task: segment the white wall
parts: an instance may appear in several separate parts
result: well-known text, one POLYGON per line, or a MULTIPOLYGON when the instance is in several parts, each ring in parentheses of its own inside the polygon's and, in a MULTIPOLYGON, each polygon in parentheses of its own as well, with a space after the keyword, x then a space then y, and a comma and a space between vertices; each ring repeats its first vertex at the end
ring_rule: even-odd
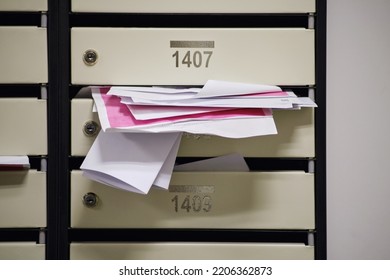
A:
POLYGON ((390 259, 390 0, 328 0, 327 75, 327 133, 328 233, 328 259, 390 259))

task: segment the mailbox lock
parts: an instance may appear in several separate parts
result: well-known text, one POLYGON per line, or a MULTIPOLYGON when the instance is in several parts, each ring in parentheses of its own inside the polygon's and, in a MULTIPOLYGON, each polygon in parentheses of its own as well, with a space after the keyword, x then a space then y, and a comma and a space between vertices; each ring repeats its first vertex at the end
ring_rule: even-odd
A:
POLYGON ((83 196, 83 203, 86 207, 91 208, 96 207, 98 203, 98 197, 95 193, 89 192, 83 196))
POLYGON ((93 66, 97 62, 98 56, 97 52, 94 50, 90 49, 86 51, 85 51, 83 56, 83 60, 85 64, 89 66, 93 66))
POLYGON ((99 129, 99 125, 94 121, 87 121, 84 125, 83 130, 84 134, 88 136, 92 136, 96 135, 99 129))

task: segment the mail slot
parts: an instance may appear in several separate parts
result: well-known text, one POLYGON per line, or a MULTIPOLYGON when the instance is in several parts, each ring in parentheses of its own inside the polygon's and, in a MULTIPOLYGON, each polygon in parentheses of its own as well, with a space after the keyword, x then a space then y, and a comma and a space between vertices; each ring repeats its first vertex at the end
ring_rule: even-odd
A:
POLYGON ((314 30, 299 28, 195 28, 191 29, 179 28, 73 28, 71 32, 71 79, 73 84, 98 85, 107 84, 130 85, 203 85, 208 79, 265 84, 288 85, 315 85, 314 38, 314 30))
POLYGON ((4 27, 0 27, 0 61, 2 69, 0 77, 0 83, 47 83, 48 79, 47 60, 47 41, 46 28, 30 27, 4 27))
POLYGON ((282 243, 278 244, 274 243, 181 243, 159 243, 149 242, 147 243, 72 243, 70 246, 70 258, 74 260, 78 259, 97 260, 115 260, 124 259, 145 260, 149 259, 154 260, 160 259, 181 260, 201 259, 238 260, 238 259, 245 260, 251 259, 258 260, 314 260, 314 247, 302 244, 282 243))
POLYGON ((26 170, 24 171, 0 171, 0 228, 23 227, 46 227, 46 173, 34 170, 26 170))
POLYGON ((46 100, 40 100, 32 98, 0 98, 0 129, 1 133, 0 142, 0 155, 43 155, 47 154, 47 129, 46 100))
POLYGON ((101 0, 72 0, 72 10, 76 12, 121 12, 144 13, 306 13, 315 11, 315 0, 297 0, 293 1, 287 0, 259 0, 255 1, 251 0, 177 0, 113 0, 109 1, 101 0))
POLYGON ((0 242, 0 260, 45 260, 45 244, 38 244, 31 242, 0 242))
MULTIPOLYGON (((205 135, 184 134, 182 138, 178 156, 184 156, 205 157, 225 155, 231 153, 238 153, 248 157, 315 157, 314 134, 314 110, 310 108, 304 108, 299 111, 294 111, 274 110, 274 118, 278 131, 278 135, 254 137, 241 139, 231 139, 213 136, 205 135)), ((71 153, 75 156, 85 156, 92 144, 100 128, 99 121, 97 114, 92 112, 93 101, 90 99, 72 99, 71 126, 71 153), (96 127, 95 133, 90 134, 86 133, 86 126, 90 123, 96 127)))
POLYGON ((246 229, 314 229, 314 175, 301 172, 175 172, 171 180, 169 191, 156 189, 151 190, 148 195, 141 195, 118 190, 89 180, 82 176, 81 171, 73 171, 71 175, 71 226, 75 228, 223 228, 246 229), (90 204, 86 195, 94 196, 96 203, 90 204))

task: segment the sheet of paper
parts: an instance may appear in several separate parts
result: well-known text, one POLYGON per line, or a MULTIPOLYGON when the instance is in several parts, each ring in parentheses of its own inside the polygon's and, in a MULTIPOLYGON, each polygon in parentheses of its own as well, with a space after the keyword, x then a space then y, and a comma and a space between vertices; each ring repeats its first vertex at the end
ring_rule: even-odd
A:
POLYGON ((148 92, 136 91, 122 91, 115 88, 111 88, 107 93, 109 95, 114 95, 122 97, 141 98, 151 100, 166 100, 164 101, 173 100, 184 100, 194 98, 196 95, 196 93, 190 92, 185 92, 178 94, 168 94, 152 92, 152 93, 148 92))
POLYGON ((6 171, 29 169, 30 165, 28 156, 0 156, 0 170, 2 171, 6 171))
POLYGON ((181 140, 181 133, 180 133, 170 151, 167 158, 154 182, 152 187, 156 187, 164 189, 168 190, 170 182, 175 163, 177 155, 181 140))
POLYGON ((182 116, 212 112, 227 110, 233 109, 231 108, 226 108, 204 107, 192 107, 170 106, 155 106, 133 105, 126 105, 134 117, 138 120, 144 120, 166 118, 178 116, 182 116))
POLYGON ((108 95, 114 95, 126 97, 135 97, 152 100, 167 100, 208 98, 215 97, 225 98, 232 97, 255 97, 260 98, 296 96, 293 92, 283 91, 279 86, 270 85, 250 84, 224 81, 210 80, 206 82, 203 88, 180 88, 160 87, 156 86, 150 87, 99 87, 94 86, 90 87, 92 89, 92 93, 96 93, 101 92, 98 90, 106 90, 108 95))
POLYGON ((288 97, 276 98, 242 98, 238 99, 234 98, 223 98, 225 99, 217 98, 198 99, 176 100, 151 100, 140 98, 127 98, 125 97, 120 100, 124 104, 135 105, 133 104, 146 105, 171 106, 185 106, 208 107, 219 107, 242 108, 293 108, 293 98, 288 97))
POLYGON ((310 99, 312 98, 306 97, 301 97, 297 98, 296 104, 295 102, 294 105, 297 105, 301 107, 317 107, 317 104, 312 100, 310 99))
POLYGON ((157 134, 152 136, 146 133, 108 133, 100 132, 81 166, 85 176, 95 179, 98 177, 100 182, 125 182, 116 186, 125 190, 138 192, 146 194, 154 183, 161 169, 181 134, 179 133, 165 133, 157 134))
POLYGON ((259 136, 277 134, 275 123, 272 117, 258 117, 260 118, 240 119, 214 120, 215 121, 192 121, 155 126, 145 127, 141 129, 121 127, 111 128, 106 129, 107 132, 124 132, 128 131, 144 133, 145 132, 157 133, 172 132, 186 132, 196 134, 202 134, 211 135, 235 139, 259 136))
POLYGON ((205 98, 227 96, 238 95, 242 95, 255 93, 276 92, 280 92, 282 91, 280 87, 269 85, 252 84, 224 81, 212 80, 208 80, 206 83, 196 96, 199 98, 205 98))
MULTIPOLYGON (((119 87, 115 86, 110 88, 113 90, 122 92, 131 91, 141 92, 152 93, 171 94, 176 95, 174 94, 191 93, 195 93, 199 92, 202 88, 182 88, 162 87, 155 86, 149 87, 119 87)), ((110 94, 112 93, 107 93, 110 94)))
POLYGON ((246 172, 250 170, 243 156, 239 154, 235 153, 236 154, 231 154, 212 158, 193 162, 188 163, 174 166, 174 171, 223 171, 242 172, 246 172))

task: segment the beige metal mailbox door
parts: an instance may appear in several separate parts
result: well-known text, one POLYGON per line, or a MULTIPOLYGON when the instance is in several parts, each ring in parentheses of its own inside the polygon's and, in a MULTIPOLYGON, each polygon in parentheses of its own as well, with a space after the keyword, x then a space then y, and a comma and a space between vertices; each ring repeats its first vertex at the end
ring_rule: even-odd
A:
POLYGON ((315 12, 315 0, 230 0, 145 0, 112 0, 108 1, 102 0, 72 0, 72 11, 79 12, 112 12, 147 13, 306 13, 315 12))
POLYGON ((301 172, 175 172, 172 177, 169 191, 155 189, 150 191, 148 195, 141 195, 112 188, 95 182, 83 177, 81 171, 73 171, 71 175, 71 226, 77 228, 220 228, 249 229, 314 229, 314 175, 301 172), (94 194, 97 201, 96 207, 89 207, 83 203, 84 196, 90 193, 94 194))
POLYGON ((25 27, 19 26, 15 27, 9 26, 2 26, 0 29, 0 62, 1 66, 0 73, 0 83, 7 83, 11 84, 16 83, 30 83, 34 84, 43 83, 47 83, 48 79, 47 38, 47 28, 29 27, 25 27))
POLYGON ((41 244, 38 244, 30 242, 0 242, 0 260, 45 260, 45 245, 41 244))
POLYGON ((83 28, 72 28, 71 35, 71 80, 73 84, 98 85, 106 84, 129 85, 202 85, 209 79, 256 83, 283 85, 315 85, 314 56, 314 30, 299 28, 194 28, 190 29, 182 28, 83 28))
POLYGON ((185 260, 192 259, 201 259, 240 260, 252 259, 259 260, 263 259, 266 260, 314 260, 314 247, 302 244, 266 243, 207 243, 203 242, 195 243, 161 243, 149 242, 147 243, 72 243, 70 247, 70 258, 73 259, 109 260, 128 259, 140 260, 147 259, 167 259, 176 260, 181 259, 185 260))
POLYGON ((30 227, 35 228, 46 226, 46 173, 34 170, 26 170, 24 171, 0 171, 0 228, 8 228, 19 227, 26 228, 30 227))
POLYGON ((48 3, 46 2, 49 0, 1 0, 0 3, 0 11, 26 11, 30 12, 35 11, 47 11, 48 7, 48 3))
POLYGON ((47 117, 46 100, 40 100, 33 98, 0 98, 0 129, 1 133, 0 142, 0 155, 43 155, 47 154, 47 117))

